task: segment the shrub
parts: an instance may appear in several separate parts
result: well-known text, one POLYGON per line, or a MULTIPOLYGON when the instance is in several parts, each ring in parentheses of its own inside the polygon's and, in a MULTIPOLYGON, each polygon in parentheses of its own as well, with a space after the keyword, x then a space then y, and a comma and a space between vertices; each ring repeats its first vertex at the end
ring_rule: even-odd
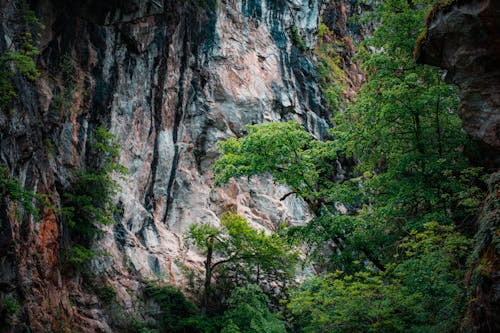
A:
POLYGON ((292 36, 293 42, 296 47, 303 52, 304 52, 307 50, 307 46, 299 31, 297 27, 293 26, 291 29, 292 36))
POLYGON ((36 67, 35 58, 39 53, 37 48, 39 33, 44 27, 39 21, 32 10, 30 10, 26 2, 22 2, 21 8, 21 12, 23 23, 20 33, 13 38, 13 42, 5 52, 0 57, 0 106, 4 107, 11 102, 13 98, 17 97, 17 93, 12 81, 16 74, 20 74, 30 80, 33 80, 40 75, 36 67))
POLYGON ((119 154, 119 145, 115 142, 115 137, 101 125, 95 131, 93 136, 90 140, 90 153, 95 159, 101 162, 88 170, 75 170, 76 178, 69 192, 64 194, 63 211, 70 232, 71 248, 68 252, 69 263, 82 264, 95 257, 96 253, 90 249, 91 243, 101 234, 98 225, 108 225, 114 223, 114 214, 118 211, 113 202, 113 197, 119 188, 118 183, 112 177, 113 172, 120 174, 125 173, 125 168, 115 161, 119 154))

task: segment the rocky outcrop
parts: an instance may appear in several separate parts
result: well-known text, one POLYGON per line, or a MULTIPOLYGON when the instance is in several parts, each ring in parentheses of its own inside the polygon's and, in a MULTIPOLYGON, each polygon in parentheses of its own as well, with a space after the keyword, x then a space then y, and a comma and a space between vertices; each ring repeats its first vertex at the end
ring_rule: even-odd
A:
POLYGON ((471 257, 471 265, 468 281, 470 295, 469 308, 470 324, 474 332, 500 332, 500 319, 498 315, 500 308, 500 212, 499 201, 500 197, 498 169, 500 162, 500 69, 497 64, 500 57, 500 2, 492 0, 469 1, 465 0, 439 2, 428 17, 426 34, 422 36, 420 44, 416 50, 418 61, 447 69, 447 80, 456 84, 461 88, 460 99, 460 113, 464 129, 483 147, 481 156, 475 158, 475 162, 482 164, 492 172, 487 182, 489 193, 484 203, 478 222, 478 231, 475 237, 474 252, 471 257))
POLYGON ((417 57, 419 62, 441 67, 447 70, 447 80, 456 84, 461 88, 460 98, 461 102, 459 112, 462 119, 464 129, 477 141, 483 146, 483 164, 491 165, 495 167, 500 166, 500 92, 498 88, 500 80, 500 70, 497 63, 500 58, 500 2, 492 0, 470 1, 455 0, 438 3, 429 15, 426 34, 422 38, 417 50, 417 57))
POLYGON ((360 2, 356 0, 351 0, 347 1, 326 1, 322 2, 322 23, 326 25, 333 34, 330 36, 325 36, 324 40, 319 41, 319 49, 325 43, 334 48, 339 60, 339 65, 345 75, 341 79, 346 87, 343 93, 343 99, 353 101, 357 92, 362 86, 365 81, 365 74, 360 68, 359 61, 354 60, 355 53, 357 52, 356 47, 363 39, 367 35, 374 30, 372 25, 367 24, 363 25, 356 22, 350 22, 350 19, 358 15, 371 11, 372 7, 370 3, 360 2), (335 45, 343 45, 340 47, 335 45))
MULTIPOLYGON (((117 179, 122 187, 115 200, 120 212, 113 226, 103 227, 103 236, 95 247, 107 254, 92 262, 98 284, 110 286, 116 293, 121 309, 132 317, 141 304, 140 293, 144 280, 154 278, 176 285, 184 285, 183 268, 200 265, 201 259, 195 250, 185 248, 183 234, 191 223, 214 222, 226 210, 235 210, 257 226, 271 229, 282 220, 294 225, 304 223, 311 217, 303 201, 293 196, 280 200, 288 189, 276 185, 267 177, 235 181, 223 188, 214 189, 211 167, 218 154, 216 142, 227 137, 244 135, 247 124, 298 119, 317 137, 326 136, 329 116, 323 104, 313 65, 296 45, 291 30, 297 31, 308 49, 313 47, 319 18, 319 0, 235 0, 175 1, 171 0, 79 1, 45 0, 34 2, 33 9, 46 28, 41 33, 38 66, 42 74, 33 83, 20 76, 15 79, 19 97, 11 109, 2 109, 0 116, 0 161, 27 188, 48 195, 53 206, 58 207, 71 182, 73 170, 94 164, 87 150, 88 139, 97 126, 104 123, 121 143, 120 161, 128 170, 128 175, 117 179)), ((18 299, 21 308, 5 330, 19 331, 28 326, 32 332, 64 331, 71 329, 80 332, 103 332, 124 331, 117 323, 127 324, 126 318, 113 318, 113 311, 104 311, 102 302, 83 288, 80 275, 67 276, 58 256, 64 244, 64 222, 53 210, 45 207, 41 218, 15 216, 12 207, 2 207, 0 278, 0 297, 18 299)), ((10 49, 23 22, 20 1, 1 0, 0 50, 10 49)))

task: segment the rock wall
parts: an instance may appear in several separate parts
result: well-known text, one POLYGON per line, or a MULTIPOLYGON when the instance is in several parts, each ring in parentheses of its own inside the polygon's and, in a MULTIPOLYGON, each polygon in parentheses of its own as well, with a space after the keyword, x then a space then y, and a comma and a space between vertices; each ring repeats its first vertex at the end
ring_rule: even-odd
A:
POLYGON ((459 110, 464 129, 478 142, 483 146, 482 164, 498 168, 500 164, 500 94, 498 87, 500 80, 500 71, 498 67, 498 59, 500 59, 500 2, 492 0, 468 1, 461 0, 445 1, 446 5, 438 3, 429 15, 426 35, 422 36, 421 42, 417 50, 417 57, 419 62, 441 67, 447 70, 446 80, 456 84, 461 88, 460 98, 461 102, 459 110))
MULTIPOLYGON (((227 137, 244 135, 247 124, 298 119, 319 139, 327 134, 329 113, 325 110, 312 63, 294 44, 292 28, 296 28, 308 48, 314 47, 320 9, 319 0, 231 0, 180 1, 167 0, 82 1, 40 0, 31 5, 46 28, 41 32, 38 65, 42 75, 33 82, 16 76, 18 96, 12 109, 2 109, 0 116, 0 161, 24 187, 49 195, 52 204, 57 207, 72 179, 73 169, 88 166, 94 162, 86 149, 89 137, 98 125, 105 124, 121 143, 120 161, 130 172, 118 181, 122 187, 115 201, 121 212, 113 226, 103 227, 103 236, 95 248, 108 253, 91 263, 100 283, 113 286, 125 314, 137 312, 144 279, 157 279, 182 287, 186 283, 182 268, 200 266, 201 258, 195 251, 184 246, 183 234, 191 223, 214 222, 225 210, 233 210, 243 215, 257 227, 271 229, 282 220, 294 225, 304 223, 311 217, 303 201, 292 196, 280 201, 287 188, 276 185, 266 177, 235 181, 223 188, 214 189, 211 167, 217 156, 216 142, 227 137)), ((83 290, 81 276, 67 276, 58 257, 64 243, 63 222, 51 209, 45 207, 41 218, 21 218, 2 202, 0 236, 0 298, 12 297, 20 301, 21 309, 2 331, 48 332, 52 331, 104 332, 125 331, 114 324, 123 320, 103 311, 99 299, 83 290)), ((23 24, 21 0, 0 0, 0 51, 14 47, 12 43, 23 24)))
POLYGON ((418 61, 447 69, 447 80, 460 86, 460 113, 463 123, 463 127, 482 147, 481 154, 474 159, 492 173, 487 181, 489 191, 478 220, 478 231, 475 237, 475 247, 472 255, 468 283, 470 293, 469 312, 470 325, 474 332, 500 332, 500 256, 500 180, 498 170, 500 163, 500 69, 497 64, 500 57, 500 2, 493 0, 454 0, 456 1, 438 2, 429 16, 427 24, 427 32, 423 36, 416 51, 418 61))

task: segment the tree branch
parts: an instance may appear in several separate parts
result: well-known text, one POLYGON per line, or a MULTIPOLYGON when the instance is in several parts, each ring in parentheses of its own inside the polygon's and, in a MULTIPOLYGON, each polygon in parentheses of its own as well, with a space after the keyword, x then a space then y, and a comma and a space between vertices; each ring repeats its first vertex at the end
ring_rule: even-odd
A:
POLYGON ((281 197, 280 200, 281 201, 285 200, 287 197, 293 194, 296 194, 296 191, 291 191, 293 192, 290 192, 281 197))

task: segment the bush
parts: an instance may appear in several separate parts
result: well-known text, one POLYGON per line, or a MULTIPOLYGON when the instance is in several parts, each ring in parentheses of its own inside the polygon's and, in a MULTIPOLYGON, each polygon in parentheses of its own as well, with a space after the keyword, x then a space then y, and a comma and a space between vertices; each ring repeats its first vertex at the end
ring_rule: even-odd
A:
POLYGON ((5 327, 10 325, 12 321, 14 316, 16 316, 19 312, 21 308, 19 302, 16 298, 12 297, 7 297, 5 298, 0 300, 0 327, 5 327))
POLYGON ((30 214, 37 216, 40 214, 34 202, 40 201, 44 202, 44 196, 38 194, 34 192, 24 189, 18 181, 14 178, 10 176, 8 171, 4 166, 0 164, 0 201, 3 201, 2 204, 6 204, 5 200, 10 200, 18 203, 30 214))
POLYGON ((159 311, 153 314, 159 325, 157 328, 160 333, 178 333, 211 332, 209 328, 201 329, 200 327, 207 318, 203 316, 199 315, 199 310, 194 303, 186 299, 183 293, 173 286, 157 286, 148 284, 145 291, 147 297, 159 306, 159 311))
POLYGON ((293 26, 291 29, 292 37, 293 42, 296 47, 303 52, 304 52, 307 50, 307 46, 299 31, 297 27, 293 26))
POLYGON ((21 13, 23 21, 23 25, 19 34, 14 37, 12 46, 0 56, 0 106, 3 107, 10 103, 13 98, 17 97, 17 93, 12 81, 16 74, 20 74, 30 80, 33 80, 40 75, 36 67, 35 58, 39 53, 37 48, 38 44, 39 31, 45 27, 39 21, 32 10, 30 10, 26 2, 22 2, 21 9, 21 13))
POLYGON ((227 333, 239 332, 244 333, 286 333, 284 322, 269 310, 269 306, 270 302, 268 298, 257 285, 249 285, 242 288, 236 288, 227 301, 228 308, 223 316, 225 325, 222 332, 227 333))

